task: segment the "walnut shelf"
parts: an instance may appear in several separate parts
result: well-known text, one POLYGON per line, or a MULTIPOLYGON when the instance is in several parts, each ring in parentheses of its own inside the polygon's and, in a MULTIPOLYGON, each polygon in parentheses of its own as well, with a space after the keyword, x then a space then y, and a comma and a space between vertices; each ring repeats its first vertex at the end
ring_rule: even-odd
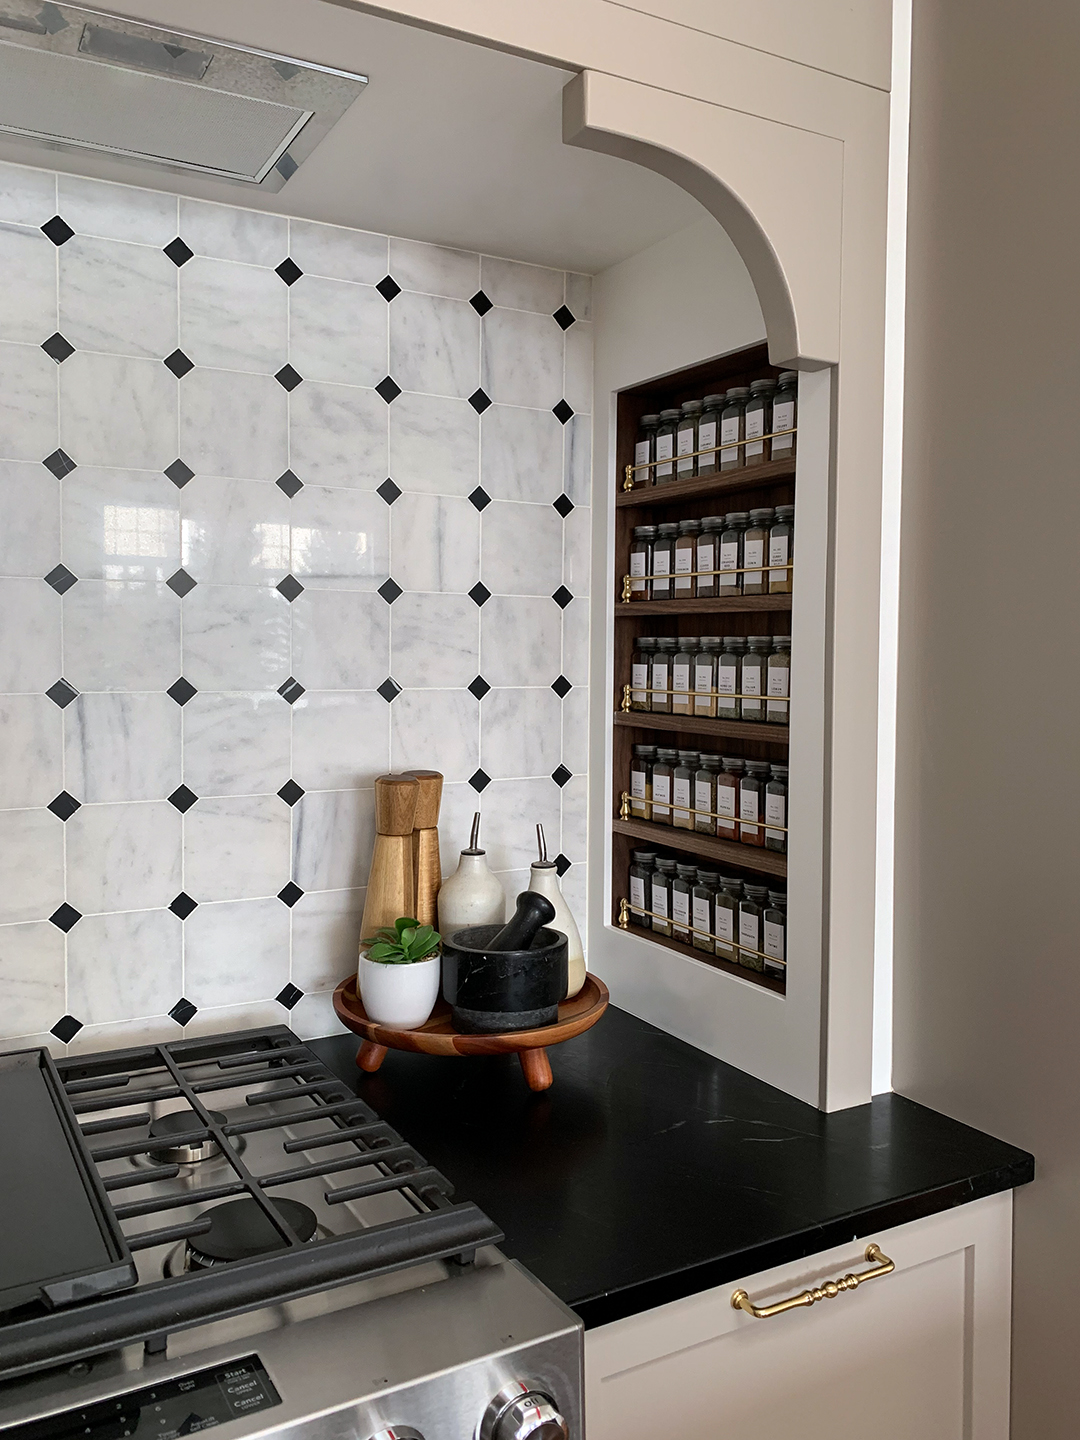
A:
POLYGON ((769 462, 709 476, 680 480, 618 492, 616 499, 617 508, 631 508, 663 506, 728 494, 776 482, 793 482, 795 477, 795 460, 792 458, 769 462))
POLYGON ((787 856, 765 849, 647 821, 613 819, 613 833, 623 834, 668 849, 674 849, 733 866, 780 878, 787 878, 787 856))
MULTIPOLYGON (((759 722, 749 722, 683 715, 672 715, 642 711, 616 711, 613 722, 615 726, 667 732, 680 731, 705 737, 751 740, 773 745, 788 746, 789 727, 759 722)), ((617 794, 627 787, 628 779, 620 786, 616 780, 617 794)))
POLYGON ((665 936, 646 927, 631 923, 625 932, 700 961, 705 964, 783 997, 786 990, 784 981, 746 968, 715 955, 711 955, 681 941, 665 936))
POLYGON ((658 600, 622 602, 618 600, 615 611, 615 619, 638 619, 661 614, 676 615, 766 612, 789 612, 792 607, 792 594, 775 594, 764 596, 747 596, 658 600))

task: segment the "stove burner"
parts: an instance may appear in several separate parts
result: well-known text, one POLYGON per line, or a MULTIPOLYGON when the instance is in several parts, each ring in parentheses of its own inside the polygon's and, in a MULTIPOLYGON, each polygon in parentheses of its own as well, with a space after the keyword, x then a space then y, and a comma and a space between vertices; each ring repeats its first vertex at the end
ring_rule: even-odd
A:
MULTIPOLYGON (((207 1211, 212 1221, 210 1230, 189 1240, 187 1244, 186 1264, 188 1269, 203 1269, 270 1253, 287 1247, 287 1243, 278 1233, 255 1199, 246 1197, 218 1205, 207 1211)), ((270 1202, 303 1242, 313 1240, 317 1229, 317 1215, 308 1206, 286 1197, 270 1202)))
MULTIPOLYGON (((187 1164, 207 1160, 221 1155, 221 1148, 214 1139, 208 1137, 204 1140, 149 1152, 149 1158, 159 1164, 187 1164)), ((171 1112, 152 1121, 149 1127, 149 1136, 154 1139, 167 1139, 172 1136, 190 1133, 201 1128, 201 1122, 193 1110, 184 1109, 171 1112)), ((227 1124, 227 1116, 219 1112, 209 1111, 210 1118, 218 1125, 227 1124)))

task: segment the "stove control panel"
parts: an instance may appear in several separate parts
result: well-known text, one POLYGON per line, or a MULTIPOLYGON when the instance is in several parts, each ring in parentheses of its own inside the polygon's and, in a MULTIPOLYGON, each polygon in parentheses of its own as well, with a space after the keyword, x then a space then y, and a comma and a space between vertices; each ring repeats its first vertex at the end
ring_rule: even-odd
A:
POLYGON ((128 1440, 175 1440, 282 1403, 258 1355, 251 1355, 219 1366, 182 1376, 86 1406, 63 1411, 4 1431, 4 1440, 128 1440))
POLYGON ((569 1440, 569 1427, 550 1396, 531 1388, 522 1381, 514 1381, 504 1387, 492 1401, 482 1419, 479 1431, 479 1440, 569 1440))

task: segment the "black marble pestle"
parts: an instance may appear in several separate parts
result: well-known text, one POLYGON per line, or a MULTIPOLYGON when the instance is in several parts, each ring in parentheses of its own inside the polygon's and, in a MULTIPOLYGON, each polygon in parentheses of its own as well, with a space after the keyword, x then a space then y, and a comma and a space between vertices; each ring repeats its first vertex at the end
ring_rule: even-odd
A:
POLYGON ((545 896, 530 890, 518 894, 515 912, 506 923, 486 945, 487 951, 521 951, 530 949, 539 930, 554 921, 556 914, 555 908, 545 896))

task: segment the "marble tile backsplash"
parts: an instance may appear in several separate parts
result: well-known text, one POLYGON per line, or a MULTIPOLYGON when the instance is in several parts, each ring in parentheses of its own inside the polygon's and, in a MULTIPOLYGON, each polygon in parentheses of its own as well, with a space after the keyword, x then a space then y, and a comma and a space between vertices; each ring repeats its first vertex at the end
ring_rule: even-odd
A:
POLYGON ((590 278, 434 246, 15 166, 0 165, 0 927, 0 1049, 40 1043, 72 1052, 265 1023, 288 1023, 304 1037, 332 1030, 331 989, 354 967, 373 830, 373 777, 392 768, 437 767, 447 776, 442 821, 444 870, 452 870, 474 809, 482 809, 489 858, 512 895, 526 883, 537 820, 564 863, 563 887, 579 916, 584 911, 591 354, 590 278))

